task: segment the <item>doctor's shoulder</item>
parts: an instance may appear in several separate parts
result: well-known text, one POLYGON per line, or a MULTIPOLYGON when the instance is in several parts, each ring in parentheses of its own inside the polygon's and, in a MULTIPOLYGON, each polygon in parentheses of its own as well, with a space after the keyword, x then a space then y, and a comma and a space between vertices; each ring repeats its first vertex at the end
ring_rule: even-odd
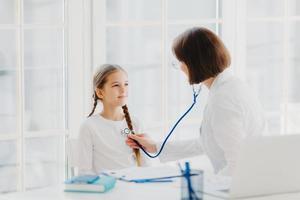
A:
POLYGON ((224 82, 220 87, 216 93, 218 96, 222 96, 224 97, 228 96, 230 100, 231 99, 237 101, 244 97, 244 94, 251 92, 250 85, 249 87, 248 83, 235 76, 232 76, 229 80, 224 82))
POLYGON ((242 111, 244 102, 245 94, 248 91, 244 91, 247 87, 245 86, 243 81, 241 81, 238 79, 232 79, 231 81, 225 82, 221 85, 218 87, 219 88, 212 93, 214 94, 210 94, 210 98, 208 103, 210 107, 211 107, 215 109, 221 108, 222 109, 234 110, 238 111, 238 110, 242 111))

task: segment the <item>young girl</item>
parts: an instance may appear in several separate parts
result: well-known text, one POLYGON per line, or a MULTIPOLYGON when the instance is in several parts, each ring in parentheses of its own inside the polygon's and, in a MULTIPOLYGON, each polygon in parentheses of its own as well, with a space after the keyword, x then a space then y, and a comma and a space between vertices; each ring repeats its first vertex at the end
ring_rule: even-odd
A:
POLYGON ((134 150, 126 145, 125 141, 129 132, 134 130, 137 134, 142 131, 140 125, 136 119, 131 120, 126 104, 128 93, 128 81, 127 74, 120 66, 105 64, 98 68, 93 78, 93 84, 94 92, 93 96, 94 100, 94 106, 91 113, 89 114, 88 119, 83 122, 80 128, 78 147, 79 174, 97 174, 103 170, 112 170, 135 166, 144 166, 149 164, 137 149, 134 150), (94 114, 98 101, 102 103, 103 107, 102 111, 100 113, 94 114))

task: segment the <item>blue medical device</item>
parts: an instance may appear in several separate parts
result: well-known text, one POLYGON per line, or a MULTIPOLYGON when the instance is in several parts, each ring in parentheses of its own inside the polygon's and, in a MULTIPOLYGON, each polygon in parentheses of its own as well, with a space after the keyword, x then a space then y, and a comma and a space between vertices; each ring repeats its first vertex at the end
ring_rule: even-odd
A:
MULTIPOLYGON (((155 158, 159 156, 163 149, 167 141, 177 126, 184 117, 189 113, 196 103, 197 98, 201 91, 201 85, 200 83, 198 91, 196 93, 194 86, 192 87, 193 91, 193 102, 192 104, 187 110, 178 120, 174 125, 173 127, 165 139, 159 151, 156 155, 152 155, 147 152, 138 142, 136 142, 137 144, 146 155, 151 158, 155 158)), ((132 132, 128 129, 126 129, 123 131, 127 134, 131 133, 132 132)))

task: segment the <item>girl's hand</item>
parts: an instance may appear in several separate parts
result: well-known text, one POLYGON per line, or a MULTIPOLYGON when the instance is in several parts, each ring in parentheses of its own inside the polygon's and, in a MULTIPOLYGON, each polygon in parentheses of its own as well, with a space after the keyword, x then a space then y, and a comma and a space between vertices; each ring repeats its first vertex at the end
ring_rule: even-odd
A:
POLYGON ((157 150, 155 142, 148 137, 147 136, 146 134, 129 134, 127 137, 126 144, 132 148, 137 149, 139 149, 139 146, 135 143, 138 142, 147 152, 151 153, 155 153, 157 150))

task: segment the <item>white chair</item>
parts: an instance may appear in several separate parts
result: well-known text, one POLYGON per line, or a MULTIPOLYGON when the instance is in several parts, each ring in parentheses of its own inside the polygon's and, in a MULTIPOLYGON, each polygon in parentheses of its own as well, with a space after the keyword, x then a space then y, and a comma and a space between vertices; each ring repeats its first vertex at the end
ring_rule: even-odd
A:
POLYGON ((70 178, 76 175, 78 170, 78 150, 78 140, 73 138, 68 138, 66 141, 66 174, 67 178, 70 178))

